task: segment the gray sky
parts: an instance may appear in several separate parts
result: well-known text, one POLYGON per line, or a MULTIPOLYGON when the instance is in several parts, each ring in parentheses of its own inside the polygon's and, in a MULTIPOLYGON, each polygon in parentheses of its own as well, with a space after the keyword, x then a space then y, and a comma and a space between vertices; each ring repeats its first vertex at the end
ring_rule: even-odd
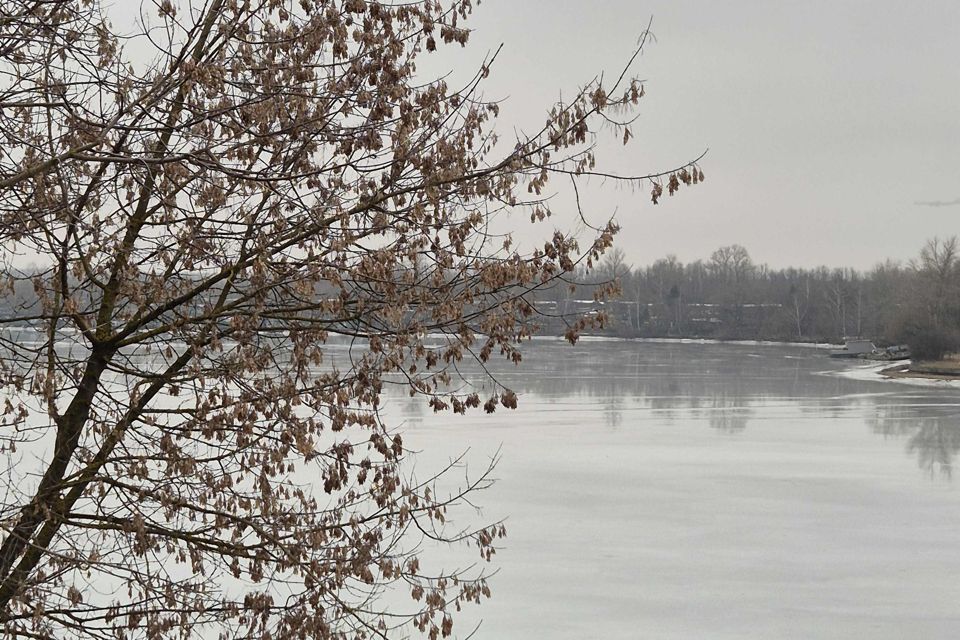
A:
MULTIPOLYGON (((454 70, 454 76, 466 75, 502 43, 504 47, 484 90, 488 99, 506 98, 499 125, 505 138, 513 127, 530 132, 542 126, 547 108, 562 94, 568 96, 599 72, 619 72, 651 17, 656 41, 649 44, 634 69, 647 83, 633 142, 625 148, 609 137, 599 150, 603 167, 634 175, 675 167, 710 149, 702 165, 708 181, 653 206, 647 193, 595 182, 585 198, 594 221, 603 221, 615 212, 622 229, 618 242, 634 265, 645 265, 672 252, 685 262, 708 257, 715 248, 739 242, 748 249, 755 262, 775 267, 828 265, 866 269, 887 258, 904 261, 916 256, 927 238, 960 234, 960 4, 957 0, 878 1, 850 0, 789 2, 781 0, 483 0, 467 24, 475 30, 468 48, 440 47, 440 55, 420 60, 421 71, 454 70)), ((544 229, 510 221, 520 241, 543 237, 544 229)), ((115 2, 112 10, 117 21, 131 20, 138 3, 115 2)), ((553 208, 570 210, 571 199, 562 192, 553 208)))
POLYGON ((904 261, 916 255, 927 237, 960 234, 960 2, 945 0, 915 2, 817 1, 798 2, 655 0, 483 0, 469 23, 476 30, 466 54, 476 60, 502 42, 505 46, 486 88, 487 98, 508 97, 501 124, 532 130, 561 90, 567 95, 598 72, 619 70, 651 16, 656 39, 635 68, 648 82, 634 144, 622 149, 612 142, 604 147, 610 166, 630 173, 672 167, 711 149, 702 165, 708 181, 653 206, 646 194, 612 187, 593 191, 594 215, 603 218, 615 210, 623 229, 619 242, 634 264, 646 264, 671 252, 685 262, 707 256, 720 245, 739 243, 747 247, 755 261, 776 267, 824 265, 868 268, 888 257, 904 261))

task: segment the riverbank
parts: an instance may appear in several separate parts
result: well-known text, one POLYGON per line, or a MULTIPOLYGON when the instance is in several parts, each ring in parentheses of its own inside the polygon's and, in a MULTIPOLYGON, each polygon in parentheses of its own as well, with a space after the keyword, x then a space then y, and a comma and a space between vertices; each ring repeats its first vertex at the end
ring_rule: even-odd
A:
POLYGON ((952 357, 944 360, 927 362, 910 362, 898 364, 881 370, 879 374, 892 378, 914 378, 934 380, 956 381, 960 379, 960 358, 952 357))

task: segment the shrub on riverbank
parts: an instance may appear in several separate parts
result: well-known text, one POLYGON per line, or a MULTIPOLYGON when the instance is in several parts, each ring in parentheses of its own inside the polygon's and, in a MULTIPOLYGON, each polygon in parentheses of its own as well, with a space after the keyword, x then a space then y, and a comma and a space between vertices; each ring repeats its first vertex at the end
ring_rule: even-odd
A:
POLYGON ((955 330, 933 327, 924 327, 910 326, 901 331, 901 341, 909 346, 914 361, 941 361, 948 354, 960 351, 960 334, 955 330))

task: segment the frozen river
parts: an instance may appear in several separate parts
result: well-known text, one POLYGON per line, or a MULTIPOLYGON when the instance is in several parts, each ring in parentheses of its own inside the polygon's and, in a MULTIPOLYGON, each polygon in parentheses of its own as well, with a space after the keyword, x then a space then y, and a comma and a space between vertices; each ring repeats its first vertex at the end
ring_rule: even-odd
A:
POLYGON ((960 388, 943 385, 917 386, 843 374, 859 364, 829 360, 822 351, 803 347, 598 341, 576 346, 544 340, 528 346, 520 369, 506 368, 497 376, 521 395, 518 411, 466 416, 434 415, 419 401, 396 398, 387 405, 388 415, 402 423, 408 445, 423 448, 417 471, 435 468, 443 457, 466 449, 473 469, 501 449, 495 487, 475 497, 484 508, 481 520, 506 519, 509 534, 496 558, 492 599, 474 611, 483 620, 476 638, 871 638, 953 638, 960 635, 960 494, 950 469, 960 445, 960 388))

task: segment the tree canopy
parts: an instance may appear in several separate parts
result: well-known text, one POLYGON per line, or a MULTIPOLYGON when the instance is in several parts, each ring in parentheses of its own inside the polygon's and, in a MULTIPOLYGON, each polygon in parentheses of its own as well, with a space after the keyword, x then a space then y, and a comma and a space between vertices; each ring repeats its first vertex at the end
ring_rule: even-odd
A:
MULTIPOLYGON (((483 99, 481 83, 495 67, 492 56, 461 86, 417 76, 417 58, 467 44, 471 1, 393 3, 364 0, 221 0, 144 2, 138 26, 113 26, 107 5, 96 0, 14 0, 0 11, 0 353, 0 445, 5 461, 0 519, 0 623, 7 638, 365 638, 419 631, 432 638, 449 635, 459 607, 490 594, 482 573, 429 575, 420 566, 418 540, 466 541, 488 561, 505 529, 499 523, 450 528, 445 514, 463 495, 440 495, 404 467, 409 446, 378 412, 390 384, 421 396, 434 410, 455 412, 516 406, 516 394, 494 382, 489 393, 451 384, 462 361, 521 360, 520 344, 537 328, 531 293, 597 261, 614 239, 616 224, 601 219, 586 242, 553 225, 549 181, 618 176, 596 165, 596 131, 603 125, 626 143, 643 86, 627 66, 621 75, 595 79, 548 111, 544 127, 527 137, 500 141, 494 126, 501 104, 483 99), (489 231, 491 217, 503 211, 543 229, 544 243, 528 251, 489 231), (328 346, 335 340, 352 341, 348 357, 334 358, 328 346), (408 593, 406 608, 382 595, 408 593)), ((621 178, 648 189, 653 201, 704 178, 693 162, 671 171, 621 178)), ((602 320, 593 316, 572 321, 567 336, 602 320)), ((482 471, 462 486, 464 493, 487 483, 482 471)))

